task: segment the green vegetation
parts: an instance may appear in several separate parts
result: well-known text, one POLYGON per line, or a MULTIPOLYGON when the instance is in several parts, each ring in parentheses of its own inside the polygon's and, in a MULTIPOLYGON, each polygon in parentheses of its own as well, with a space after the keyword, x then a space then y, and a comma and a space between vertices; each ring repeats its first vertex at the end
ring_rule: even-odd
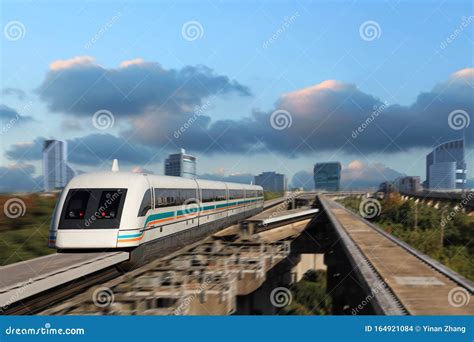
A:
POLYGON ((0 206, 4 208, 0 217, 0 265, 5 265, 49 254, 54 253, 54 249, 48 248, 48 231, 57 196, 51 196, 47 197, 36 194, 22 196, 14 195, 0 195, 0 206), (9 208, 13 210, 12 204, 8 205, 7 201, 13 199, 19 204, 16 208, 25 214, 16 218, 7 216, 5 212, 9 208))
POLYGON ((283 197, 283 192, 269 192, 265 191, 264 194, 264 199, 265 201, 277 198, 283 197))
POLYGON ((290 288, 293 298, 292 302, 282 310, 281 314, 286 315, 327 315, 331 313, 331 298, 326 292, 326 271, 318 271, 310 270, 305 273, 302 279, 290 288))
MULTIPOLYGON (((462 275, 470 280, 474 280, 474 268, 472 264, 474 257, 474 218, 451 207, 442 206, 438 209, 421 203, 416 204, 413 200, 403 201, 398 194, 393 194, 380 201, 382 209, 380 215, 371 220, 389 233, 402 240, 462 275), (452 217, 450 221, 447 216, 452 217)), ((360 198, 349 197, 338 201, 343 205, 359 214, 360 198)))

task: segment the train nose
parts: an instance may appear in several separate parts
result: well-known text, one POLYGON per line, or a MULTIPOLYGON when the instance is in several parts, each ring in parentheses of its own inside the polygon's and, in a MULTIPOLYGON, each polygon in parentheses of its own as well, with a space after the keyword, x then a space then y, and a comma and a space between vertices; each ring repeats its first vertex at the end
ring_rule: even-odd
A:
POLYGON ((54 242, 54 247, 61 249, 75 249, 98 248, 117 248, 118 229, 77 229, 63 229, 57 233, 56 239, 49 243, 54 242))

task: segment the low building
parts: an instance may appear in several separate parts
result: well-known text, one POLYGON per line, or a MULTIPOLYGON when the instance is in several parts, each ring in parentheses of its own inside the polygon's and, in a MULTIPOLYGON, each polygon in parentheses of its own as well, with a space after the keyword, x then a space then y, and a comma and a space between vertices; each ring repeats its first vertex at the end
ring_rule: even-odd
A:
POLYGON ((378 191, 387 194, 394 192, 395 192, 395 188, 394 183, 389 181, 385 181, 380 184, 379 187, 378 191))
POLYGON ((255 184, 263 187, 264 191, 275 192, 283 192, 287 190, 287 180, 285 175, 274 172, 264 172, 259 175, 255 177, 255 184))
POLYGON ((404 176, 406 177, 402 177, 398 178, 395 182, 395 185, 396 191, 403 193, 413 193, 420 192, 422 189, 420 177, 416 176, 404 176))

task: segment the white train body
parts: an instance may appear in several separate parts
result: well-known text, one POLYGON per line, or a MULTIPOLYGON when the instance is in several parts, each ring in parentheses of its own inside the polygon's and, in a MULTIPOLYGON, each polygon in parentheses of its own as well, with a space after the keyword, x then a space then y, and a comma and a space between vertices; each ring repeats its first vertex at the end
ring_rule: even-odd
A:
POLYGON ((260 186, 173 177, 121 172, 99 172, 79 175, 72 179, 62 192, 54 214, 50 230, 49 245, 60 250, 95 249, 128 249, 160 242, 155 248, 183 245, 263 210, 263 190, 260 186))

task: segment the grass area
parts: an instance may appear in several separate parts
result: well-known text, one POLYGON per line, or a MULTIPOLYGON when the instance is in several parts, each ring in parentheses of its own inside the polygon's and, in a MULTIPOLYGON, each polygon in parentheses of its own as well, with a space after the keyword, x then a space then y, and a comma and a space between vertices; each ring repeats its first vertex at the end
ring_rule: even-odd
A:
POLYGON ((265 201, 277 198, 283 197, 284 193, 282 192, 269 192, 265 191, 264 194, 264 199, 265 201))
MULTIPOLYGON (((386 231, 447 266, 470 280, 474 280, 474 269, 473 265, 474 257, 474 218, 454 209, 454 207, 444 207, 440 210, 422 203, 415 204, 413 200, 403 201, 398 194, 393 194, 380 201, 381 207, 381 213, 372 220, 386 231), (453 216, 449 221, 447 216, 453 216)), ((359 214, 360 199, 353 197, 338 200, 341 204, 359 214)))
POLYGON ((47 247, 49 227, 57 196, 52 196, 48 197, 37 194, 21 195, 5 195, 0 195, 0 204, 3 209, 0 218, 0 265, 5 265, 49 254, 56 252, 47 247), (5 211, 9 210, 11 214, 7 215, 5 211), (14 209, 21 210, 17 213, 14 209), (24 214, 17 217, 20 213, 24 214))
POLYGON ((292 302, 282 310, 281 314, 286 315, 327 315, 331 314, 331 298, 326 292, 326 271, 317 271, 311 270, 306 272, 302 279, 290 288, 293 298, 292 302))

